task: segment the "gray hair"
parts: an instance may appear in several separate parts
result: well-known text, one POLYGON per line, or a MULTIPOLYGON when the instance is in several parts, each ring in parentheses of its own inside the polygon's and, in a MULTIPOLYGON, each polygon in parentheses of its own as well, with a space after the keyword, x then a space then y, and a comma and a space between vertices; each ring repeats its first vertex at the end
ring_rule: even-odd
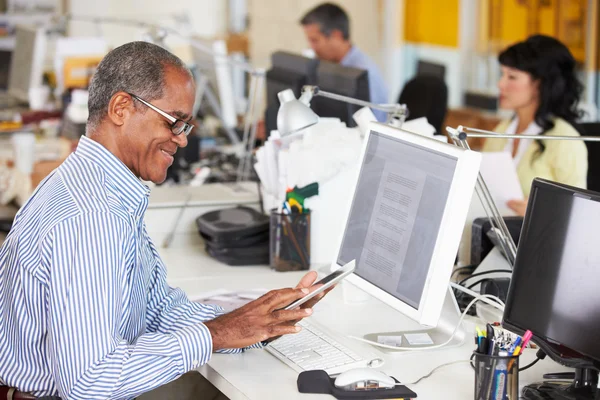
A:
POLYGON ((154 100, 162 97, 165 85, 164 78, 164 72, 167 67, 173 67, 186 72, 192 76, 189 70, 181 59, 159 46, 146 42, 137 41, 125 44, 110 51, 101 61, 89 85, 89 96, 88 105, 89 115, 87 123, 87 131, 94 131, 107 114, 109 102, 114 94, 120 91, 134 94, 148 101, 154 100))
POLYGON ((345 40, 349 40, 350 36, 350 22, 347 13, 339 5, 332 3, 323 3, 307 12, 300 21, 301 26, 302 25, 318 24, 321 32, 328 38, 334 30, 339 30, 345 40))

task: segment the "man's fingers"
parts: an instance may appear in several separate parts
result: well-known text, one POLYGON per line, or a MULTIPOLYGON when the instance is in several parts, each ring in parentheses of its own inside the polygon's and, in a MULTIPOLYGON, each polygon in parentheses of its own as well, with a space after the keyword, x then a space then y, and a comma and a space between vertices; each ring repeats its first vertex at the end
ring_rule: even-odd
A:
POLYGON ((291 321, 297 321, 303 318, 307 317, 312 314, 312 309, 308 308, 300 308, 292 310, 278 310, 271 313, 271 318, 270 323, 275 324, 283 323, 291 321))
POLYGON ((296 287, 297 288, 309 288, 316 280, 318 275, 316 271, 310 271, 306 274, 305 274, 296 287))
POLYGON ((264 341, 271 338, 281 336, 288 334, 292 334, 297 333, 301 330, 301 327, 296 325, 272 325, 267 327, 264 335, 261 341, 264 341))
POLYGON ((309 300, 305 303, 300 306, 300 307, 305 308, 311 308, 317 303, 328 293, 335 288, 336 285, 333 285, 317 295, 313 298, 309 300))
POLYGON ((270 311, 284 307, 296 300, 305 296, 310 291, 306 288, 296 289, 287 288, 287 289, 274 290, 266 294, 263 298, 262 305, 266 307, 270 311))

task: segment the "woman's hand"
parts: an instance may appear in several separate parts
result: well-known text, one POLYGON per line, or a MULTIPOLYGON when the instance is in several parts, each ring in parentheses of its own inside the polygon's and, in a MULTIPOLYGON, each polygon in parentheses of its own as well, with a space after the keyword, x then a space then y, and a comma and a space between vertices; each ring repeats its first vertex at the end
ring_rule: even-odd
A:
POLYGON ((507 202, 507 206, 514 211, 517 215, 521 216, 525 216, 528 199, 520 200, 513 199, 515 200, 510 200, 507 202))

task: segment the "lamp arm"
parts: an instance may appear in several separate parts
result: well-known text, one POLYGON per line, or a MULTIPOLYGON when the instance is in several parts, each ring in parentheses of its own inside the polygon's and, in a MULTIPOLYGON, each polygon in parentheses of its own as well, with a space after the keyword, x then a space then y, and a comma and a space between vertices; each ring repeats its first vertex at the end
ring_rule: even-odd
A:
POLYGON ((387 113, 395 115, 403 115, 407 114, 407 109, 406 105, 396 104, 378 104, 362 100, 325 91, 321 90, 318 86, 305 85, 302 90, 302 94, 300 100, 307 99, 310 103, 310 99, 315 96, 319 96, 351 104, 357 105, 387 112, 387 113), (310 92, 310 97, 304 95, 310 92))
MULTIPOLYGON (((502 250, 507 257, 509 263, 512 269, 516 258, 516 252, 517 248, 505 222, 498 209, 481 173, 479 171, 477 179, 475 191, 482 205, 491 225, 496 231, 502 250)), ((446 129, 454 143, 456 145, 465 149, 470 149, 464 134, 465 127, 460 126, 456 129, 448 127, 446 129)))
POLYGON ((532 135, 527 135, 505 134, 484 130, 459 126, 457 130, 459 139, 462 140, 469 138, 507 138, 512 139, 516 138, 521 139, 530 139, 534 140, 538 139, 547 140, 565 140, 596 141, 600 141, 600 136, 566 136, 544 135, 540 136, 532 135))

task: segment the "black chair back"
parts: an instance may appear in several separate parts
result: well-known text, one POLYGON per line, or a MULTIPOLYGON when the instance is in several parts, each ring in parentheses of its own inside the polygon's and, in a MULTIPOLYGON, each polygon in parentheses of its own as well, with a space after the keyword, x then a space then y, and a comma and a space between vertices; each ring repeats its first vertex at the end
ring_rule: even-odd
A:
MULTIPOLYGON (((600 142, 585 142, 587 147, 588 155, 588 164, 587 187, 590 190, 600 192, 600 142)), ((579 124, 580 129, 579 129, 581 136, 600 136, 600 122, 593 123, 585 123, 579 124)))
POLYGON ((443 134, 442 125, 446 116, 448 105, 448 90, 444 81, 439 77, 432 75, 425 74, 423 75, 418 75, 407 82, 404 87, 399 97, 398 103, 407 105, 409 112, 408 120, 424 117, 427 117, 428 122, 436 129, 436 134, 443 134))

